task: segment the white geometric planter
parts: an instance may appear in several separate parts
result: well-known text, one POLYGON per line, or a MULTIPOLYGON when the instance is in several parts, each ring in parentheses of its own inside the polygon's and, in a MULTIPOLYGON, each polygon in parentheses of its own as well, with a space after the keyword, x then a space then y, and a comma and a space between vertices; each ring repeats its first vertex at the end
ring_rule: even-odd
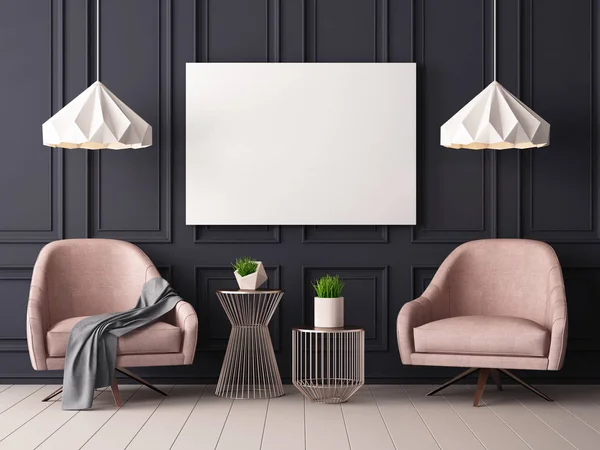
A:
POLYGON ((344 326, 344 297, 332 298, 324 298, 314 297, 314 326, 318 328, 339 328, 344 326))
POLYGON ((241 290, 255 290, 268 280, 268 277, 265 270, 262 262, 256 261, 258 265, 257 269, 254 273, 241 277, 237 271, 234 272, 238 285, 241 290))

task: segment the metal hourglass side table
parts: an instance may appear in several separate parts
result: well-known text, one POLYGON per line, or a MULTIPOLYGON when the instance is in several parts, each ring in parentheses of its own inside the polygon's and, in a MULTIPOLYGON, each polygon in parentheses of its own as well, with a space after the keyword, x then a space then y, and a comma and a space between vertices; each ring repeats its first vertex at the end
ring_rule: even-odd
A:
POLYGON ((217 291, 217 295, 232 325, 230 337, 215 394, 222 397, 238 399, 263 398, 272 398, 284 395, 283 387, 268 328, 268 324, 272 317, 284 293, 282 290, 259 290, 255 291, 241 290, 239 291, 217 291))
POLYGON ((328 328, 303 327, 292 329, 292 382, 310 400, 320 403, 344 403, 364 384, 364 330, 356 327, 328 328))

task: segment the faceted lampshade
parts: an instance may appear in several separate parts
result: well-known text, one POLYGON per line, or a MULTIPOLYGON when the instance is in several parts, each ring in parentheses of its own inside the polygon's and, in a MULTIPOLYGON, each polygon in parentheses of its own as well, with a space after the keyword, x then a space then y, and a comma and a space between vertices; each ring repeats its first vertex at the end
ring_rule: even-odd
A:
POLYGON ((43 144, 51 147, 97 149, 115 149, 142 148, 152 145, 152 127, 120 100, 100 82, 96 81, 88 88, 43 124, 43 144))
POLYGON ((450 148, 483 149, 487 148, 500 150, 514 148, 524 149, 529 148, 549 146, 550 124, 543 119, 497 82, 494 81, 443 125, 441 129, 441 145, 450 148))

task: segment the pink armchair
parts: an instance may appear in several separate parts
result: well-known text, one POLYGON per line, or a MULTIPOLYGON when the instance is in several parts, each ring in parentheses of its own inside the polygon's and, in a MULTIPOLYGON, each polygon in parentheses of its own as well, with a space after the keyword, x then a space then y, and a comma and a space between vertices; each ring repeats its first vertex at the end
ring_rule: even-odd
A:
MULTIPOLYGON (((34 370, 57 370, 63 368, 69 334, 75 323, 87 316, 127 310, 135 306, 145 282, 160 275, 150 259, 135 245, 121 241, 105 239, 68 239, 50 243, 41 250, 33 270, 27 314, 27 338, 30 358, 34 370)), ((188 365, 193 363, 197 339, 197 314, 189 303, 180 301, 172 311, 159 320, 119 338, 116 363, 118 371, 129 376, 162 394, 167 395, 123 367, 188 365)), ((116 404, 120 403, 116 381, 112 386, 116 404)), ((60 389, 45 399, 49 399, 60 393, 60 389)))
POLYGON ((488 376, 492 375, 500 390, 499 373, 503 373, 550 402, 547 396, 518 378, 506 369, 559 370, 563 365, 567 341, 567 310, 564 285, 560 264, 554 251, 549 245, 538 241, 518 239, 492 239, 468 242, 455 249, 444 261, 421 297, 404 305, 397 318, 397 337, 402 363, 406 365, 472 367, 427 395, 432 395, 479 369, 479 377, 473 406, 479 405, 488 376))

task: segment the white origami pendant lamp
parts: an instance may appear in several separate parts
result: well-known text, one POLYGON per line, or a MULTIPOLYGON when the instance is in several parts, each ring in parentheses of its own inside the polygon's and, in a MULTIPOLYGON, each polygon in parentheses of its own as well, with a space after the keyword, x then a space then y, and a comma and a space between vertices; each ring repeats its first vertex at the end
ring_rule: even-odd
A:
POLYGON ((152 127, 119 99, 99 81, 100 67, 100 0, 97 0, 96 35, 97 65, 97 80, 83 92, 43 124, 43 144, 50 147, 96 149, 134 149, 147 147, 152 145, 152 127))
POLYGON ((498 150, 515 148, 522 149, 549 146, 550 132, 550 124, 543 119, 496 81, 496 0, 494 0, 494 81, 459 111, 441 127, 440 142, 442 146, 457 149, 463 148, 476 150, 483 149, 494 149, 498 150))

